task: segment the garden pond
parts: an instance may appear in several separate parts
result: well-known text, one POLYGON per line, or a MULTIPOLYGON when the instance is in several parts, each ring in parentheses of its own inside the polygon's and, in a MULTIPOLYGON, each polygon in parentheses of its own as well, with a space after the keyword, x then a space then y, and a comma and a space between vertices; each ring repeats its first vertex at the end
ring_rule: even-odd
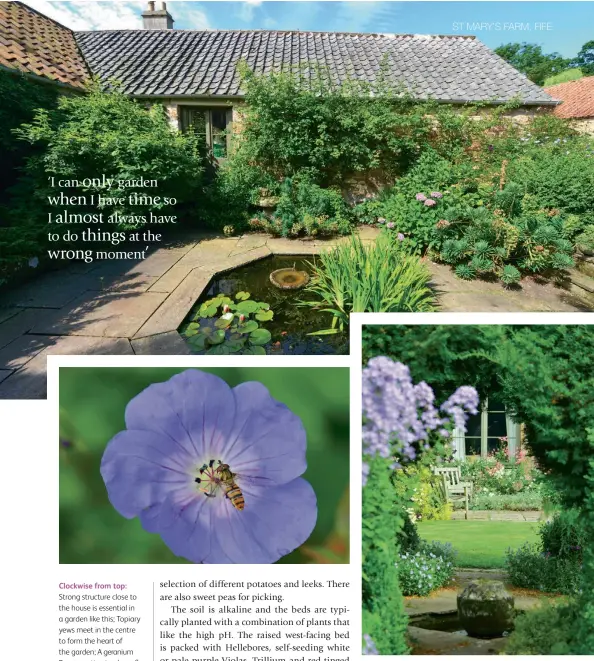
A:
POLYGON ((180 327, 179 332, 189 345, 193 353, 216 355, 234 354, 271 355, 348 354, 348 332, 315 335, 329 329, 332 322, 332 315, 310 306, 299 305, 300 301, 307 300, 307 292, 303 289, 282 289, 271 282, 270 274, 281 269, 293 269, 311 274, 315 257, 289 256, 271 256, 227 272, 217 274, 210 283, 208 288, 198 300, 180 327))

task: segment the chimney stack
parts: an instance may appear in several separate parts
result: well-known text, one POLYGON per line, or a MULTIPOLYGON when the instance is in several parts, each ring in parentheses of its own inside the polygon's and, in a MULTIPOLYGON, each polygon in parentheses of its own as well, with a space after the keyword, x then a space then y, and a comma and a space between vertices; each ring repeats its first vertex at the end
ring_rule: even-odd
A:
POLYGON ((143 28, 149 30, 156 30, 173 29, 174 20, 167 10, 165 2, 161 2, 161 9, 156 10, 154 1, 149 1, 147 9, 142 15, 143 21, 143 28))

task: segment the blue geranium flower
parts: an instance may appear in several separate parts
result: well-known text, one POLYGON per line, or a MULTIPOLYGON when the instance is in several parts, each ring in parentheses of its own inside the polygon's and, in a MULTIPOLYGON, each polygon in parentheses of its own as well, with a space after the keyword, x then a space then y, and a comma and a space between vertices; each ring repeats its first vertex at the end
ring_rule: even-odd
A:
POLYGON ((111 504, 123 517, 130 518, 138 516, 144 529, 158 534, 175 554, 196 563, 272 563, 301 545, 311 534, 317 519, 316 496, 310 484, 300 477, 306 469, 306 434, 300 419, 283 404, 273 399, 267 389, 259 382, 245 382, 232 389, 219 377, 197 370, 188 370, 164 382, 151 385, 130 401, 125 412, 126 429, 111 439, 102 458, 101 471, 111 504))

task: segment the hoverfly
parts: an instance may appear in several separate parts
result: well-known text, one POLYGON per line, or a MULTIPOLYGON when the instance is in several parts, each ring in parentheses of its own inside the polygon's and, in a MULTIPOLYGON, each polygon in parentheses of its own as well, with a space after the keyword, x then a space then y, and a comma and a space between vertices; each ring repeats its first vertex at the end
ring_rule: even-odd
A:
POLYGON ((216 491, 220 488, 231 503, 234 508, 240 511, 244 509, 244 498, 241 490, 235 481, 236 473, 232 473, 228 464, 225 464, 218 460, 218 464, 215 468, 215 460, 211 459, 209 463, 202 466, 199 471, 202 477, 196 477, 195 482, 199 484, 203 483, 207 483, 206 487, 200 487, 200 491, 204 493, 206 497, 215 497, 216 491))

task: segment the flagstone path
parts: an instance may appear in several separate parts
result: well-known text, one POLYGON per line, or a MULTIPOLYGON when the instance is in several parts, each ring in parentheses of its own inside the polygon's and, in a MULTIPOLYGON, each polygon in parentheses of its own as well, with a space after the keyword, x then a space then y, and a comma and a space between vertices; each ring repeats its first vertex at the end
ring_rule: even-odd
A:
MULTIPOLYGON (((415 625, 420 617, 430 615, 449 615, 457 612, 457 595, 471 580, 479 578, 502 581, 506 584, 507 576, 502 570, 487 569, 459 569, 456 574, 454 587, 437 590, 427 597, 405 597, 405 609, 409 619, 408 635, 413 648, 412 655, 495 655, 501 653, 506 643, 506 637, 487 640, 469 637, 464 631, 450 632, 427 629, 415 625)), ((550 601, 564 598, 518 589, 508 584, 506 588, 514 597, 516 611, 524 611, 540 607, 545 599, 550 601)))
MULTIPOLYGON (((184 239, 178 238, 158 248, 143 261, 119 261, 88 264, 74 263, 61 270, 43 274, 8 293, 0 294, 0 399, 41 398, 46 397, 46 359, 48 354, 150 354, 187 354, 188 348, 176 330, 215 273, 231 269, 273 254, 314 255, 347 239, 321 240, 282 239, 260 234, 226 237, 197 234, 184 239)), ((444 265, 430 264, 435 291, 442 311, 575 311, 594 308, 575 295, 575 288, 557 289, 552 284, 526 279, 517 291, 506 290, 496 283, 459 281, 444 265)), ((375 241, 377 230, 363 226, 358 232, 365 243, 375 241)))

